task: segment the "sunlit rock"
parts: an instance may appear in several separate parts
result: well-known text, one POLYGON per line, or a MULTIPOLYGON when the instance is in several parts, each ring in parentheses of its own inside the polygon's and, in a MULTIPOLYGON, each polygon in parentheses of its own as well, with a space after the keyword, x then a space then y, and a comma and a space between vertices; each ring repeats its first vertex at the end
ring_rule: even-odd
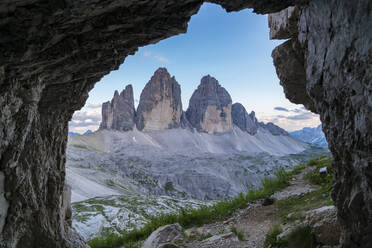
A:
POLYGON ((181 95, 181 90, 180 86, 174 77, 171 77, 167 70, 164 68, 159 68, 154 74, 150 81, 146 85, 141 94, 139 104, 137 110, 137 120, 136 118, 137 129, 144 131, 152 131, 163 130, 171 128, 179 127, 181 123, 182 108, 181 95))
POLYGON ((193 94, 189 102, 189 106, 186 112, 186 118, 190 121, 191 125, 199 131, 203 131, 209 133, 220 133, 230 131, 232 130, 233 126, 231 115, 232 101, 228 92, 220 85, 216 79, 209 75, 202 78, 200 84, 193 94))
POLYGON ((120 94, 116 90, 113 98, 110 103, 109 101, 102 104, 102 121, 99 129, 112 129, 122 131, 127 131, 132 130, 135 124, 135 112, 134 103, 133 90, 132 85, 127 85, 125 89, 120 94))

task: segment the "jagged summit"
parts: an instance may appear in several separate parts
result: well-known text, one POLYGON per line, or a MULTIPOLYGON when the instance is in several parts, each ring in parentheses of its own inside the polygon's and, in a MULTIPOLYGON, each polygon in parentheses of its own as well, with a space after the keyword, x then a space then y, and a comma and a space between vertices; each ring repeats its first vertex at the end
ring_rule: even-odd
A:
POLYGON ((212 133, 221 133, 228 132, 233 130, 234 125, 251 135, 255 135, 260 128, 268 131, 274 135, 289 135, 286 131, 271 123, 265 124, 257 121, 254 110, 249 115, 243 105, 239 103, 232 104, 232 100, 230 95, 225 88, 220 85, 217 79, 209 75, 204 76, 189 101, 189 106, 186 112, 182 111, 181 88, 174 76, 170 75, 166 68, 160 68, 155 71, 153 75, 142 91, 137 111, 134 108, 133 88, 129 84, 120 94, 116 90, 111 101, 103 103, 102 108, 102 122, 99 129, 112 129, 122 131, 130 131, 135 127, 141 131, 157 131, 175 128, 195 129, 200 132, 212 133))
POLYGON ((136 113, 135 112, 134 103, 133 90, 132 85, 127 85, 123 91, 119 95, 118 91, 114 91, 114 96, 112 100, 102 104, 102 121, 99 129, 112 129, 122 131, 127 131, 132 130, 134 126, 134 122, 136 113))
POLYGON ((224 132, 232 130, 233 124, 232 126, 231 111, 232 99, 228 92, 221 86, 217 80, 209 75, 202 77, 200 84, 193 94, 189 102, 189 106, 186 112, 186 116, 192 125, 194 127, 199 131, 210 133, 224 132))
POLYGON ((136 125, 139 130, 148 131, 152 131, 163 130, 180 126, 181 117, 182 113, 181 90, 180 86, 174 77, 171 77, 166 68, 159 68, 154 74, 151 79, 146 85, 141 94, 137 112, 136 125))

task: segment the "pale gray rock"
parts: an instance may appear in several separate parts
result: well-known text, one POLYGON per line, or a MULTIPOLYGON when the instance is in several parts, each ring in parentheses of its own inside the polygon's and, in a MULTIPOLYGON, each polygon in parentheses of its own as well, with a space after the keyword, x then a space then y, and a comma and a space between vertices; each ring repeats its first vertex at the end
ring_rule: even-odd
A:
POLYGON ((154 74, 141 93, 140 100, 137 110, 137 117, 136 119, 137 129, 144 131, 156 131, 179 127, 181 124, 181 116, 183 112, 181 98, 181 90, 180 86, 174 77, 171 77, 166 68, 159 68, 154 74))
POLYGON ((242 131, 246 131, 252 135, 256 134, 259 127, 259 124, 255 116, 255 112, 253 110, 249 115, 243 105, 239 103, 234 103, 232 106, 232 118, 233 124, 239 127, 242 131))
POLYGON ((61 214, 61 218, 67 222, 70 227, 72 223, 72 217, 71 198, 71 188, 69 185, 65 184, 64 189, 62 195, 62 201, 61 214))
POLYGON ((202 77, 200 84, 193 94, 189 102, 189 106, 186 112, 186 116, 193 127, 200 131, 210 133, 218 133, 231 131, 233 126, 231 115, 232 101, 228 92, 219 84, 217 80, 209 75, 202 77))
POLYGON ((136 113, 135 112, 134 103, 133 90, 132 85, 127 85, 123 91, 119 95, 118 91, 115 91, 114 96, 111 102, 106 102, 102 104, 102 121, 99 129, 112 129, 122 131, 126 131, 133 130, 135 123, 135 117, 136 113))
POLYGON ((327 206, 306 212, 306 221, 309 225, 316 238, 316 240, 319 244, 326 245, 338 245, 339 243, 341 231, 340 230, 340 226, 337 220, 337 209, 333 206, 327 206))
POLYGON ((172 224, 160 227, 151 234, 147 239, 142 246, 142 248, 164 248, 175 242, 184 240, 184 238, 182 232, 182 228, 178 223, 176 224, 172 224))
POLYGON ((270 14, 268 16, 268 23, 270 30, 270 39, 286 39, 291 38, 298 34, 298 27, 297 23, 299 18, 300 8, 296 6, 292 6, 278 12, 270 14))

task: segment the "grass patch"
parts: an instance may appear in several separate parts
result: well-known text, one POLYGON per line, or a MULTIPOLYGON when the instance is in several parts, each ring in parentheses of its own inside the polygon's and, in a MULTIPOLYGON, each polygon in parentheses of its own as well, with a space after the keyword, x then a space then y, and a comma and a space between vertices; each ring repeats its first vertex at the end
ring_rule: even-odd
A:
POLYGON ((184 228, 188 228, 194 226, 199 226, 228 218, 237 210, 247 207, 250 202, 270 196, 276 191, 280 190, 288 186, 294 174, 293 170, 297 172, 302 169, 296 167, 291 171, 286 171, 282 169, 275 172, 275 177, 265 177, 262 181, 262 187, 258 190, 251 190, 246 194, 241 193, 233 199, 221 201, 211 206, 204 206, 198 209, 182 209, 177 213, 162 214, 160 215, 149 217, 150 221, 141 228, 132 230, 128 232, 124 232, 120 235, 112 234, 93 239, 87 243, 93 248, 106 248, 117 247, 123 244, 132 243, 136 243, 139 241, 144 240, 154 231, 161 226, 169 224, 178 223, 184 228))
POLYGON ((237 236, 240 241, 244 241, 245 240, 243 232, 239 231, 234 225, 234 227, 230 227, 232 228, 230 229, 232 233, 233 233, 237 236))
POLYGON ((332 157, 322 156, 322 157, 315 159, 310 160, 308 164, 310 166, 316 167, 311 171, 306 174, 305 177, 310 183, 323 186, 326 186, 330 188, 332 186, 333 178, 334 172, 333 174, 332 161, 332 157), (326 168, 328 173, 324 174, 320 174, 320 169, 325 167, 326 168))
MULTIPOLYGON (((312 184, 320 185, 319 189, 305 194, 289 197, 275 202, 276 212, 276 216, 274 219, 279 222, 293 222, 297 220, 304 220, 306 211, 325 206, 332 205, 332 201, 330 195, 334 173, 332 169, 332 158, 327 156, 322 156, 318 158, 310 160, 307 166, 316 167, 305 175, 305 178, 309 180, 312 184), (328 174, 320 175, 319 169, 327 166, 328 174)), ((311 232, 310 227, 302 225, 296 227, 284 238, 278 241, 277 236, 282 232, 279 232, 280 227, 278 224, 273 226, 267 234, 265 242, 265 247, 269 247, 270 245, 281 248, 285 247, 292 248, 315 248, 316 244, 314 236, 311 232)))
POLYGON ((314 234, 311 233, 311 230, 309 226, 305 225, 301 225, 296 227, 286 236, 286 237, 277 241, 278 243, 278 247, 282 248, 315 248, 316 246, 316 242, 314 234))
POLYGON ((266 248, 271 246, 274 247, 278 246, 279 244, 278 239, 277 241, 277 236, 283 232, 282 227, 281 229, 280 225, 277 224, 272 226, 266 235, 264 243, 264 247, 266 248))

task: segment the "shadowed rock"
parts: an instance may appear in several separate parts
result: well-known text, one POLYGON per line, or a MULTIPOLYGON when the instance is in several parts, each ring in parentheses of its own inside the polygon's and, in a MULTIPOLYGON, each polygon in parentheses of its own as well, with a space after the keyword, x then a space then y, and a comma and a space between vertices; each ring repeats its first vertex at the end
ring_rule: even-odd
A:
POLYGON ((252 135, 256 134, 259 127, 259 124, 255 116, 255 112, 253 110, 249 115, 243 105, 239 103, 234 103, 232 106, 232 119, 234 124, 240 128, 240 129, 249 133, 252 135))
POLYGON ((145 131, 153 131, 162 130, 179 127, 181 123, 182 108, 181 95, 181 90, 180 86, 173 76, 172 78, 166 69, 167 68, 159 68, 154 74, 141 93, 140 100, 137 110, 137 120, 136 118, 137 129, 145 131))
POLYGON ((189 106, 186 112, 186 116, 193 127, 200 131, 211 133, 225 132, 232 130, 233 125, 232 124, 231 113, 232 101, 228 92, 222 87, 220 85, 217 80, 209 75, 207 75, 201 79, 201 83, 194 92, 189 102, 189 106))
POLYGON ((135 112, 134 103, 133 90, 131 85, 127 85, 126 87, 120 94, 115 90, 114 96, 111 102, 106 102, 102 104, 102 121, 99 129, 112 129, 122 131, 127 131, 132 130, 135 124, 135 112))

